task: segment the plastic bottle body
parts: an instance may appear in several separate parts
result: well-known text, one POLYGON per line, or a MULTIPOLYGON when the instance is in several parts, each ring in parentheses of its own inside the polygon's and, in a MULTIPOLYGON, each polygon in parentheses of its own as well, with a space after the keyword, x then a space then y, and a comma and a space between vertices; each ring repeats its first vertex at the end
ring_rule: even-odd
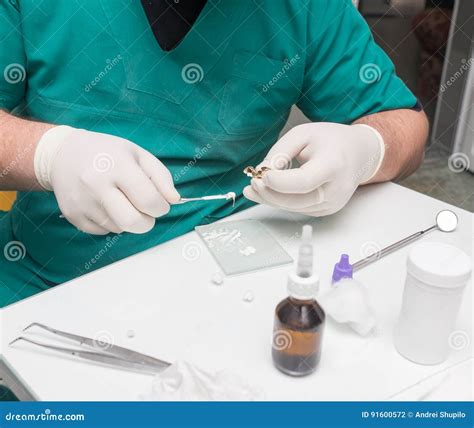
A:
POLYGON ((315 300, 300 300, 290 297, 281 302, 277 307, 275 313, 275 319, 273 335, 272 355, 274 364, 278 369, 286 374, 293 376, 304 376, 310 374, 316 369, 321 357, 321 350, 325 318, 325 314, 323 310, 315 300))
POLYGON ((407 277, 403 295, 401 311, 394 333, 394 340, 395 346, 399 353, 411 361, 428 365, 441 363, 448 358, 450 349, 457 349, 456 321, 465 288, 471 273, 471 262, 468 256, 460 250, 449 245, 432 242, 428 242, 415 246, 408 257, 407 277))
POLYGON ((427 365, 438 364, 446 360, 449 355, 450 347, 450 336, 455 330, 456 319, 462 299, 463 288, 443 290, 424 284, 408 272, 399 320, 394 333, 394 340, 395 346, 399 353, 411 361, 427 365))

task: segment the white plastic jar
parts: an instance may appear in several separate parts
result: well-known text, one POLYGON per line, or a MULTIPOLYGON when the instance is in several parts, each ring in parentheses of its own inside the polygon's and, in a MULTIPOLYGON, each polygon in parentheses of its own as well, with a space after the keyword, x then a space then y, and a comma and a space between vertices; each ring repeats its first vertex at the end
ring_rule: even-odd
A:
POLYGON ((472 271, 472 263, 468 255, 454 246, 433 242, 425 242, 415 246, 409 254, 407 262, 407 275, 400 315, 394 333, 395 347, 402 356, 414 362, 427 365, 440 363, 446 360, 451 349, 456 320, 463 294, 472 271))

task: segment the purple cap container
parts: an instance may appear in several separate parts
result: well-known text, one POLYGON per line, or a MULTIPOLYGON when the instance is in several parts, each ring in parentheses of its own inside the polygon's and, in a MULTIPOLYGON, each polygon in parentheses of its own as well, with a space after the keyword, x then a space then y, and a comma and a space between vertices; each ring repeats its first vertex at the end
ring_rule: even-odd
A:
POLYGON ((346 254, 342 254, 339 262, 335 264, 332 278, 332 282, 335 283, 345 278, 353 278, 353 270, 352 266, 349 262, 349 256, 346 254))

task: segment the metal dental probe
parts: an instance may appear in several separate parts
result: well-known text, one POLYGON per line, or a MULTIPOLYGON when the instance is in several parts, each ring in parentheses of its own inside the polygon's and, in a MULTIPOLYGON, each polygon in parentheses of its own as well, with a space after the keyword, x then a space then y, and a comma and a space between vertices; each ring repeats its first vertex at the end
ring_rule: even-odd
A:
MULTIPOLYGON (((233 203, 233 206, 235 206, 235 202, 236 196, 235 192, 228 192, 230 193, 219 195, 214 195, 201 197, 191 198, 182 198, 176 203, 178 204, 182 204, 195 201, 206 201, 217 200, 221 200, 223 199, 228 200, 232 199, 233 203)), ((63 216, 61 213, 60 218, 64 218, 64 214, 63 216)))
POLYGON ((438 213, 436 217, 436 224, 424 230, 415 233, 362 259, 352 265, 353 272, 354 272, 395 251, 422 237, 426 234, 434 230, 439 230, 445 232, 451 232, 455 230, 458 224, 458 218, 456 214, 449 210, 443 210, 438 213))
POLYGON ((234 192, 228 192, 230 193, 220 195, 216 195, 200 197, 192 198, 181 198, 178 202, 178 204, 181 204, 194 201, 203 201, 218 200, 223 199, 228 200, 232 199, 233 203, 233 207, 235 205, 235 201, 236 195, 234 192))

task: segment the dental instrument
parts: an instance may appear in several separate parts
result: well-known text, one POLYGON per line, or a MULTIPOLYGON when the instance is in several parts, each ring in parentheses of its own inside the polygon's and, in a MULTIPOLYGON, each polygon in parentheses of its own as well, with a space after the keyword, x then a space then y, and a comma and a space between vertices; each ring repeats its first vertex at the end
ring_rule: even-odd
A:
POLYGON ((272 168, 267 167, 263 167, 255 169, 255 168, 251 166, 247 166, 244 170, 244 174, 251 178, 259 179, 263 178, 264 173, 270 170, 272 168))
POLYGON ((73 356, 81 359, 113 366, 120 369, 132 370, 155 374, 172 365, 165 361, 119 346, 98 339, 94 339, 66 332, 52 328, 40 323, 34 322, 22 330, 26 332, 33 327, 37 327, 54 335, 62 337, 78 343, 79 347, 77 349, 53 345, 22 336, 16 338, 9 343, 10 346, 19 341, 24 341, 37 346, 73 356), (79 349, 83 346, 90 347, 95 351, 79 349))
POLYGON ((362 259, 352 265, 352 271, 354 272, 391 253, 415 241, 432 231, 437 230, 448 233, 452 232, 457 228, 458 222, 458 217, 453 211, 447 210, 443 210, 438 213, 436 217, 436 224, 424 230, 415 233, 362 259))
MULTIPOLYGON (((235 192, 227 192, 229 193, 218 195, 214 195, 201 197, 191 198, 182 198, 176 203, 178 204, 182 204, 190 202, 199 201, 223 200, 222 199, 228 200, 232 200, 233 205, 231 206, 235 206, 236 194, 235 192)), ((62 218, 66 218, 61 214, 59 217, 62 218)))
POLYGON ((236 196, 235 192, 227 192, 229 193, 218 195, 214 195, 201 197, 189 198, 181 198, 178 202, 177 204, 181 204, 189 202, 197 201, 201 201, 222 200, 220 199, 230 200, 230 198, 233 202, 233 206, 235 206, 235 202, 236 196))

